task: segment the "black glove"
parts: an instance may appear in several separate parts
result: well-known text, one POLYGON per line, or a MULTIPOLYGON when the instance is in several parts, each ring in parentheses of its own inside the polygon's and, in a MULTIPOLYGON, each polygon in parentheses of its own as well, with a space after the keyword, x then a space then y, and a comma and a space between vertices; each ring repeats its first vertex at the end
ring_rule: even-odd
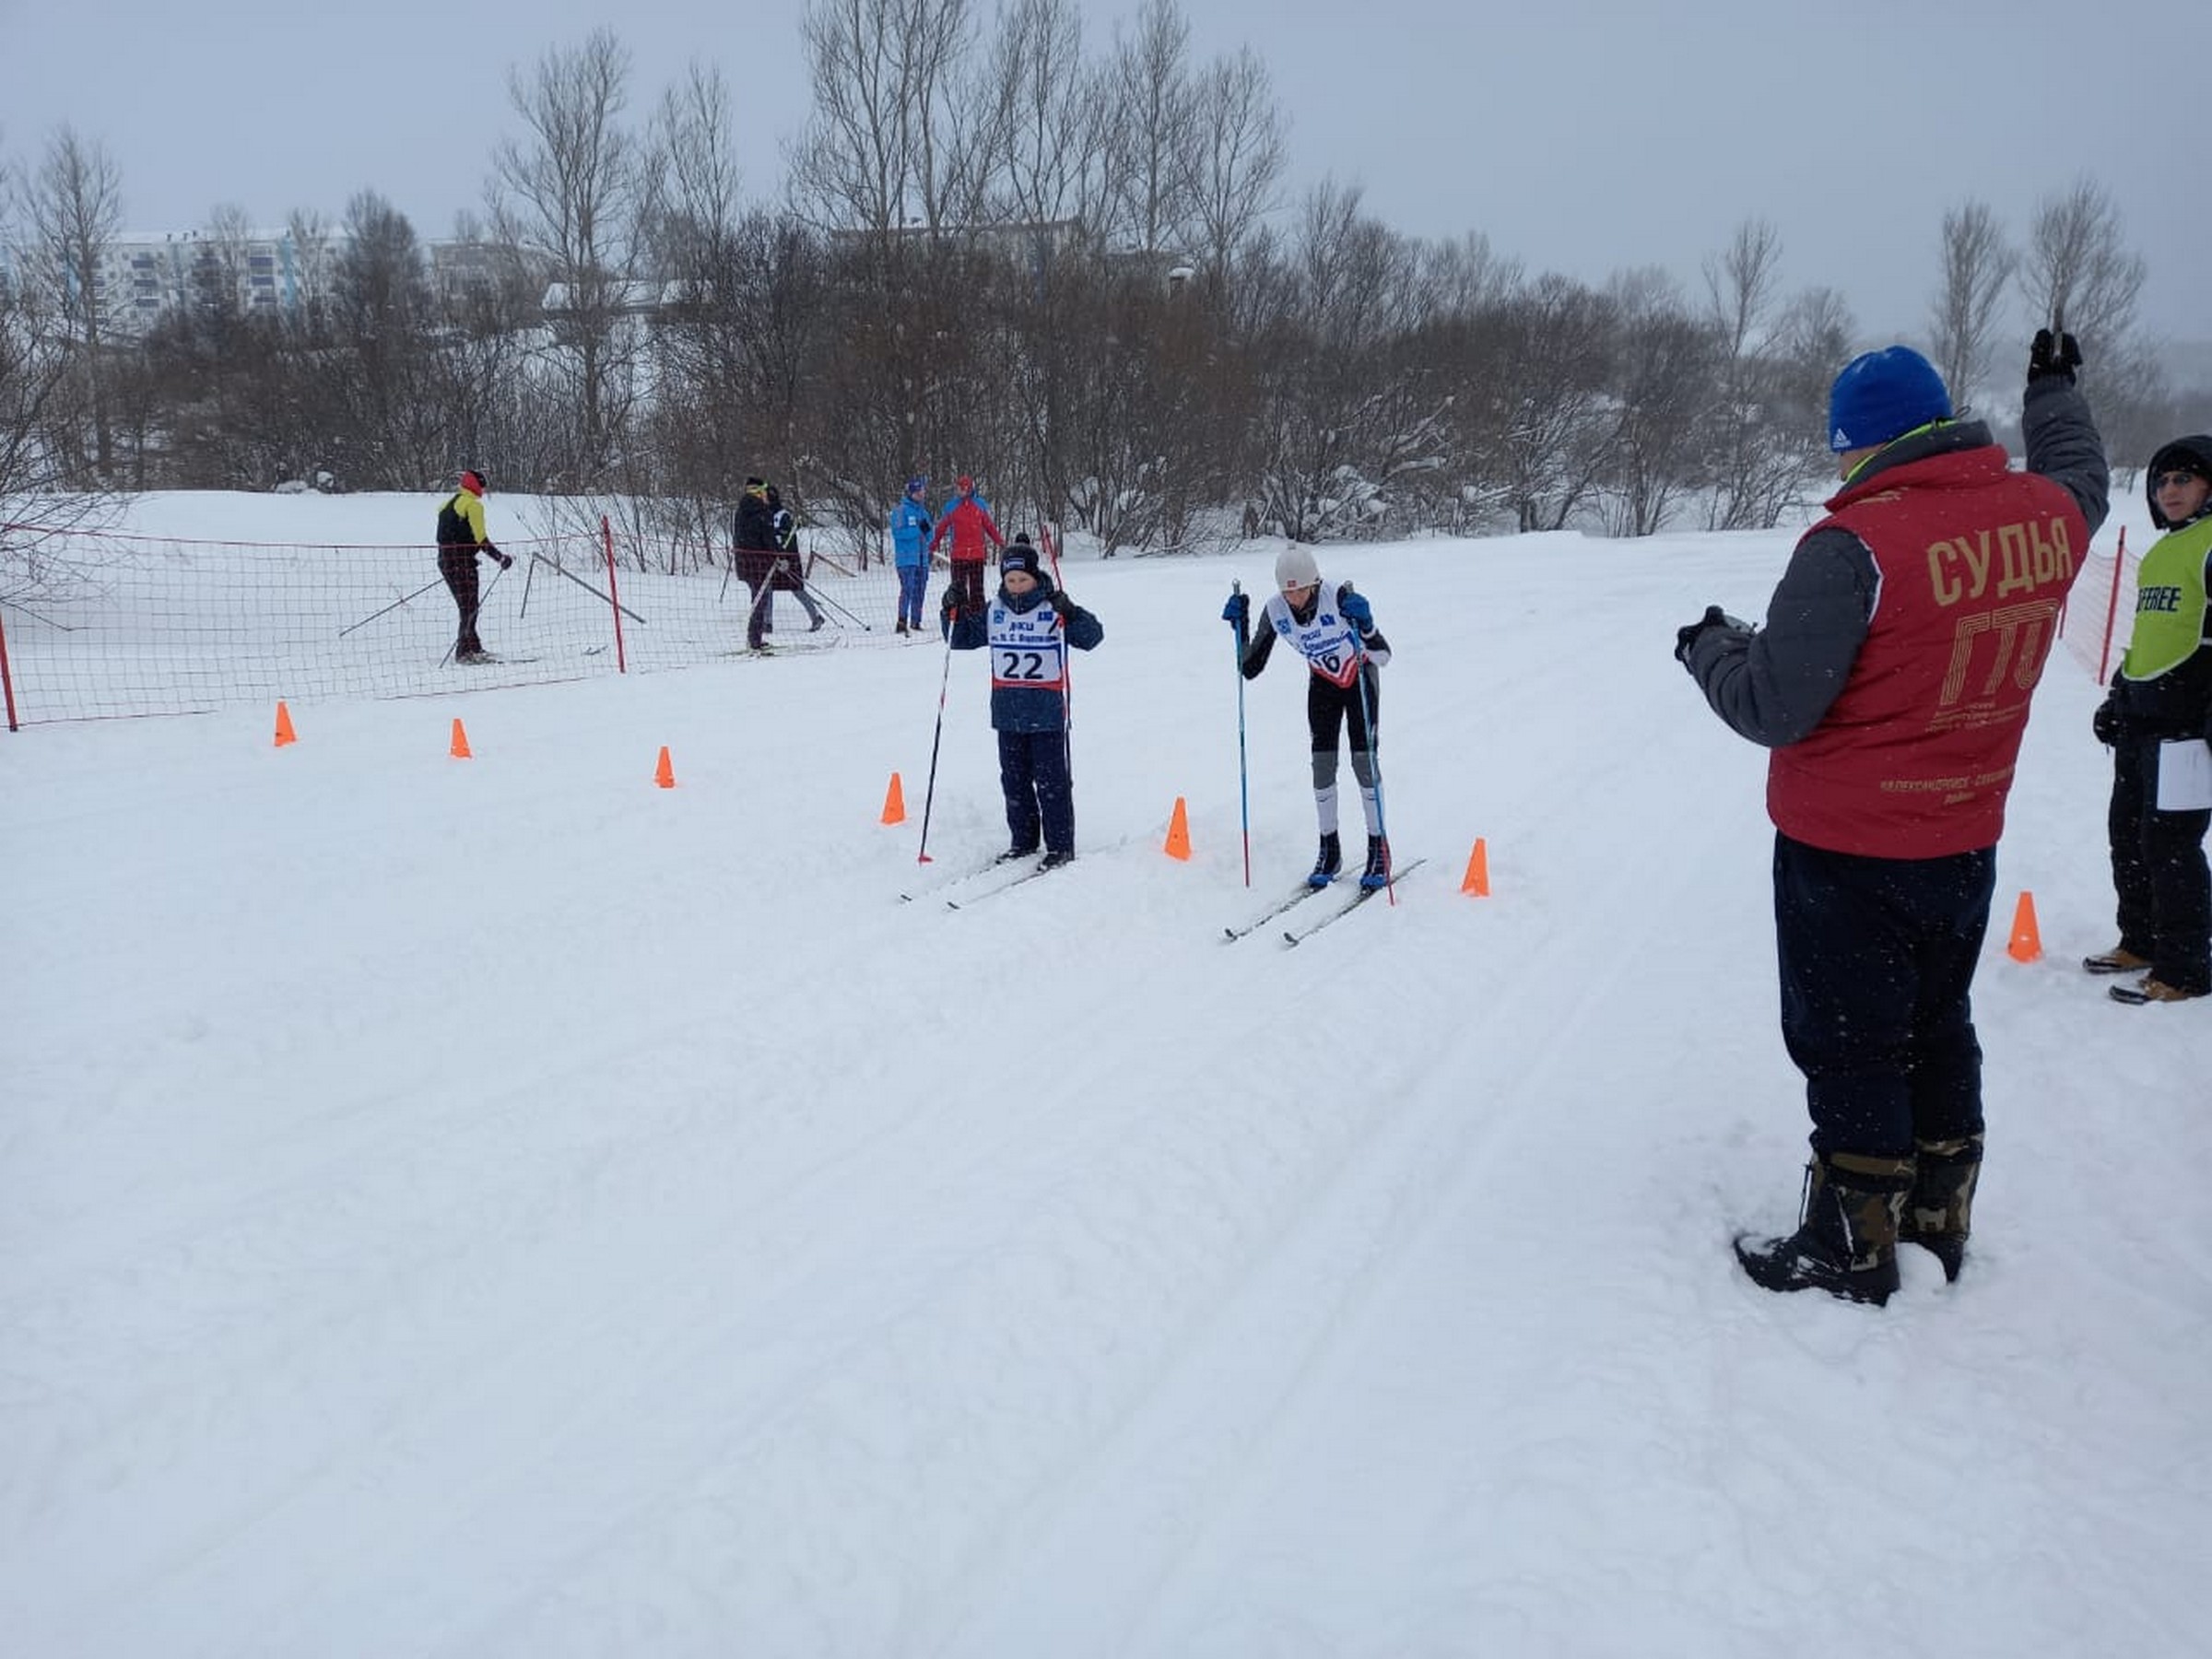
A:
POLYGON ((1077 607, 1065 591, 1055 589, 1050 595, 1048 602, 1052 609, 1065 621, 1072 617, 1077 607))
POLYGON ((2124 724, 2114 699, 2109 696, 2094 712, 2092 719, 2092 731, 2099 742, 2109 747, 2116 745, 2123 735, 2124 724))
POLYGON ((2055 334, 2049 328, 2038 329, 2031 345, 2027 377, 2029 384, 2046 378, 2057 378, 2070 384, 2076 381, 2076 371, 2084 360, 2074 335, 2065 332, 2055 334))
POLYGON ((947 623, 951 622, 959 612, 959 594, 957 589, 948 588, 942 598, 940 606, 941 616, 947 623))
POLYGON ((1688 655, 1699 637, 1708 629, 1718 627, 1745 630, 1748 625, 1724 613, 1718 606, 1709 606, 1700 620, 1677 629, 1677 644, 1674 654, 1677 660, 1687 665, 1688 655))
POLYGON ((494 548, 492 555, 499 563, 502 571, 510 570, 514 562, 512 557, 494 548))

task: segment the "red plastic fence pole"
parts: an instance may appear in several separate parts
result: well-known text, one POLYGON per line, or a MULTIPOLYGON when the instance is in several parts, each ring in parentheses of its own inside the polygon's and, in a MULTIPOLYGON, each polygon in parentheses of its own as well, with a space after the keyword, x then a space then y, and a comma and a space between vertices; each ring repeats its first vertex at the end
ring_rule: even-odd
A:
POLYGON ((2125 559, 2125 528, 2124 524, 2120 530, 2114 559, 2114 571, 2108 606, 2100 659, 2099 684, 2106 684, 2110 678, 2110 653, 2119 601, 2122 575, 2125 559))
POLYGON ((608 516, 602 514, 603 545, 607 573, 610 607, 613 618, 618 673, 626 673, 626 656, 621 622, 622 612, 618 601, 615 557, 608 516))
POLYGON ((12 732, 19 731, 12 685, 12 674, 10 669, 5 630, 4 619, 0 619, 0 696, 4 696, 8 729, 12 732))

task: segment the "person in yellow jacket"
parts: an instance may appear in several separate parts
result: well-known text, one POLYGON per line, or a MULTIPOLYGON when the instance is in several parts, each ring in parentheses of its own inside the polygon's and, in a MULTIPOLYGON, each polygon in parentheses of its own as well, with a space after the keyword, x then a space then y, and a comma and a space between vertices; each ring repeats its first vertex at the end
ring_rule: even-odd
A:
POLYGON ((499 549, 487 536, 483 500, 488 488, 481 471, 471 469, 462 472, 459 488, 440 511, 437 530, 440 571, 453 596, 459 615, 459 630, 454 651, 454 662, 465 665, 491 661, 477 635, 479 600, 477 551, 488 553, 504 570, 512 567, 512 559, 499 549))
POLYGON ((2167 533, 2146 552, 2138 569, 2136 608, 2130 643, 2093 724, 2097 736, 2113 748, 2115 772, 2107 821, 2121 939, 2112 949, 2084 960, 2085 971, 2101 975, 2147 971, 2136 982, 2112 987, 2112 1000, 2130 1005, 2179 1002, 2212 995, 2212 883, 2203 845, 2212 816, 2212 433, 2172 440, 2157 452, 2145 476, 2153 524, 2167 533))

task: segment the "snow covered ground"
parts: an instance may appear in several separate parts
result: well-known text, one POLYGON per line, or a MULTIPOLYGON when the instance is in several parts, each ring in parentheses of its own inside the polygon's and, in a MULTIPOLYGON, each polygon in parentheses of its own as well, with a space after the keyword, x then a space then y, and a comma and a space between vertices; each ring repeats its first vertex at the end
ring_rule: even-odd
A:
MULTIPOLYGON (((1918 1251, 1886 1311, 1757 1292, 1732 1265, 1730 1234, 1794 1221, 1806 1122, 1776 1028, 1760 754, 1719 725, 1670 655, 1674 629, 1711 601, 1759 615, 1791 535, 1597 542, 1565 535, 1326 550, 1324 570, 1368 591, 1398 654, 1384 675, 1383 754, 1393 841, 1424 868, 1302 947, 1220 936, 1302 875, 1312 853, 1300 678, 1282 660, 1247 690, 1253 886, 1244 888, 1228 584, 1265 588, 1270 555, 1069 566, 1108 638, 1075 665, 1077 865, 959 912, 913 891, 1004 844, 981 658, 953 660, 926 869, 915 854, 945 653, 931 642, 441 699, 292 702, 298 745, 271 747, 272 709, 0 735, 0 1649, 19 1656, 1207 1655, 2201 1655, 2212 1610, 2212 1009, 2115 1007, 2073 962, 2112 940, 2093 682, 2062 653, 2037 696, 1977 1001, 1988 1059, 1990 1154, 1969 1273, 1956 1288, 1918 1251), (2048 957, 2025 967, 2003 953, 2017 894, 2032 890, 2048 957), (1159 850, 1175 797, 1188 799, 1194 859, 1159 850), (1454 890, 1480 836, 1493 896, 1454 890), (894 770, 910 821, 877 822, 894 770)), ((228 535, 267 537, 282 505, 232 498, 228 535)))

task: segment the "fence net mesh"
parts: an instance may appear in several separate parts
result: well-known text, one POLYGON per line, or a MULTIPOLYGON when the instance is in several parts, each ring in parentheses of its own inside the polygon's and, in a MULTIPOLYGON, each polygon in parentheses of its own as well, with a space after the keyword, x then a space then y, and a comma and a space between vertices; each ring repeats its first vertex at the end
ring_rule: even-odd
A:
MULTIPOLYGON (((618 546, 611 573, 606 542, 597 534, 500 539, 512 569, 478 555, 478 635, 491 661, 456 662, 458 609, 431 547, 277 544, 46 531, 0 524, 0 637, 17 724, 182 713, 278 699, 385 698, 669 669, 745 654, 753 593, 732 567, 618 546)), ((865 568, 803 547, 794 558, 806 592, 764 590, 770 649, 780 652, 893 642, 898 602, 897 571, 879 560, 865 568)))

